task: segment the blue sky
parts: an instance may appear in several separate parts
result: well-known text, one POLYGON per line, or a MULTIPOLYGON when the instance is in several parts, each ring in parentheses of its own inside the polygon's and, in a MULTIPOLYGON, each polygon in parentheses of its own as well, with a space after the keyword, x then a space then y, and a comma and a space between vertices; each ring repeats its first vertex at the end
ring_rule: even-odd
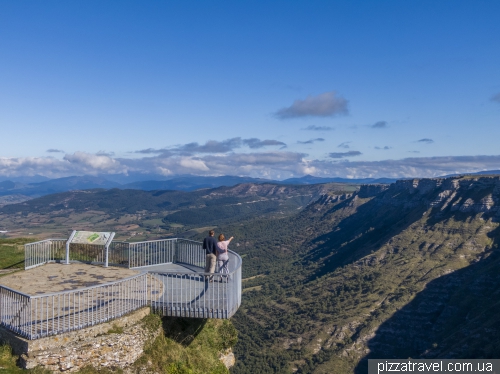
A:
POLYGON ((306 174, 347 177, 427 177, 459 172, 500 169, 500 44, 500 1, 255 1, 251 2, 203 1, 7 1, 0 2, 0 178, 38 174, 50 177, 90 174, 142 173, 169 176, 180 174, 219 175, 244 175, 282 179, 306 174))

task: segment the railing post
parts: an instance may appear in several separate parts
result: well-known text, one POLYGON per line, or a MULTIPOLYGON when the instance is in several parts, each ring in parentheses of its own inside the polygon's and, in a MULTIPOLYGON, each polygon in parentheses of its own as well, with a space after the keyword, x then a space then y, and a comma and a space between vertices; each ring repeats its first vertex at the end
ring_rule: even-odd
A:
POLYGON ((131 256, 130 243, 127 243, 128 260, 128 268, 131 268, 131 256))

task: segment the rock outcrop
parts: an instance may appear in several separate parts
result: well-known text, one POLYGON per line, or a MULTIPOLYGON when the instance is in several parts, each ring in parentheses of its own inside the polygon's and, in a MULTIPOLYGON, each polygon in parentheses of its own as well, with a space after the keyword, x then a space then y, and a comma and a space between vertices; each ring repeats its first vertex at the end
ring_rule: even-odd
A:
POLYGON ((74 372, 86 366, 92 366, 96 368, 125 368, 131 365, 142 355, 145 344, 158 336, 162 331, 161 326, 155 329, 146 328, 141 320, 149 314, 149 308, 143 308, 128 315, 110 322, 80 330, 27 342, 25 350, 20 357, 21 366, 27 370, 38 366, 54 372, 74 372))

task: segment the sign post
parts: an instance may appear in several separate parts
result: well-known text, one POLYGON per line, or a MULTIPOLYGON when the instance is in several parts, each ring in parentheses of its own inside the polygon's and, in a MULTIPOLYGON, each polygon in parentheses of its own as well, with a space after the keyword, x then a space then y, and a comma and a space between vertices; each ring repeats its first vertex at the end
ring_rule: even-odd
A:
POLYGON ((66 243, 66 255, 65 264, 68 265, 70 264, 69 259, 69 252, 70 244, 72 241, 77 231, 75 230, 74 229, 68 240, 66 243))
POLYGON ((108 267, 109 255, 109 246, 111 243, 115 235, 115 233, 113 232, 109 233, 111 234, 108 240, 105 245, 105 263, 104 267, 108 267))

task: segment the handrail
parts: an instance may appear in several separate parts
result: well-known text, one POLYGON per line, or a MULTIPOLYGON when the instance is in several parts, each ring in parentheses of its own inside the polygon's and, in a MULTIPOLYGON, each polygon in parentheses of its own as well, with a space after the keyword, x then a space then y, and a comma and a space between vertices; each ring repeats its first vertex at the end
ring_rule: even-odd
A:
POLYGON ((120 243, 136 244, 149 243, 165 241, 175 241, 179 239, 177 238, 170 238, 166 239, 159 239, 146 241, 130 242, 122 242, 120 243))
POLYGON ((23 292, 16 290, 13 289, 7 286, 3 285, 0 284, 0 288, 3 288, 9 291, 17 294, 21 296, 27 297, 31 297, 31 295, 23 293, 23 292))
MULTIPOLYGON (((235 251, 228 250, 231 270, 227 273, 206 273, 203 269, 207 255, 199 242, 188 239, 174 238, 135 242, 125 242, 115 241, 115 247, 110 246, 110 257, 129 268, 134 264, 141 273, 122 279, 72 290, 67 290, 36 295, 29 295, 0 284, 0 322, 4 327, 29 339, 33 339, 78 329, 115 318, 143 306, 148 305, 165 316, 178 316, 200 318, 230 318, 237 310, 241 303, 241 275, 242 259, 235 251), (194 268, 190 270, 147 270, 149 266, 167 265, 174 263, 183 264, 194 268), (210 277, 218 282, 209 283, 210 277)), ((47 239, 26 244, 26 269, 58 260, 65 239, 47 239)))
POLYGON ((49 239, 45 239, 38 241, 25 244, 28 245, 37 244, 40 243, 50 241, 67 241, 67 239, 59 238, 47 238, 49 239))
POLYGON ((176 240, 185 241, 198 244, 201 244, 201 242, 195 241, 190 239, 180 238, 176 238, 176 240))
POLYGON ((25 244, 25 270, 31 268, 42 265, 48 262, 53 262, 57 260, 59 256, 56 256, 56 252, 62 244, 67 241, 64 239, 47 239, 39 241, 25 244))

